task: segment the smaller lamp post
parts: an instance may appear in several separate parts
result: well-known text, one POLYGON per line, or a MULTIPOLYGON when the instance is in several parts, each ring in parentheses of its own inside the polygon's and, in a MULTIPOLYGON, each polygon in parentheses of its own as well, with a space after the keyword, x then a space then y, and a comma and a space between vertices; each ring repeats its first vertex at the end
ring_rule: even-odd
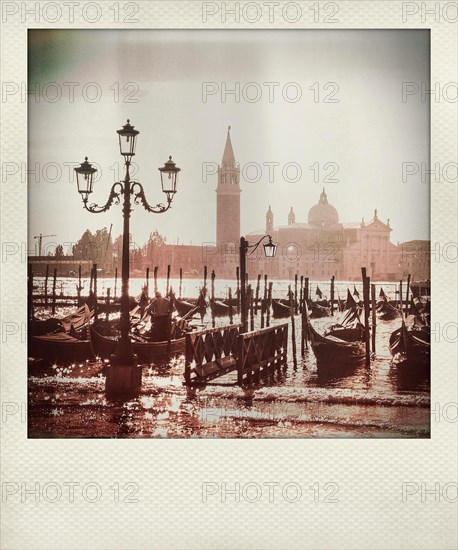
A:
POLYGON ((240 294, 241 304, 241 317, 242 331, 243 333, 247 331, 247 314, 246 291, 246 256, 249 249, 253 249, 250 254, 254 253, 262 241, 268 237, 269 241, 263 245, 264 253, 267 258, 272 258, 276 256, 277 245, 272 241, 272 237, 269 235, 264 235, 255 245, 249 245, 247 240, 242 236, 240 240, 239 257, 241 290, 240 294))

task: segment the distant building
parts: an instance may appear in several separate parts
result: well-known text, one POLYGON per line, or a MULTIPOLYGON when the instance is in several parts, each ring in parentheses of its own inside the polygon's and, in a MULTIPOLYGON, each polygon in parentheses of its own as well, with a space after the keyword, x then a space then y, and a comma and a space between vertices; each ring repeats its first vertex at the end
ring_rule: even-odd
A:
POLYGON ((47 270, 50 277, 52 277, 55 268, 58 276, 71 276, 78 275, 79 267, 80 265, 81 267, 82 276, 87 276, 90 274, 93 264, 91 261, 87 260, 76 259, 72 256, 63 256, 59 257, 53 256, 28 256, 28 262, 35 276, 44 276, 47 270))
POLYGON ((414 240, 405 242, 399 244, 398 247, 400 250, 400 266, 402 278, 405 278, 409 273, 414 275, 414 279, 417 281, 425 281, 430 279, 430 268, 431 242, 424 240, 414 240))
MULTIPOLYGON (((255 253, 247 257, 247 270, 251 279, 261 273, 277 279, 292 279, 296 273, 317 280, 328 280, 334 275, 337 280, 361 280, 361 266, 366 266, 368 275, 374 280, 397 281, 411 273, 413 280, 430 279, 429 241, 410 241, 397 246, 390 241, 391 227, 390 220, 382 221, 375 209, 371 220, 367 222, 341 222, 336 208, 329 201, 324 188, 317 203, 308 210, 307 221, 296 220, 296 214, 292 206, 288 215, 286 225, 274 226, 274 211, 270 205, 267 210, 265 228, 246 234, 251 245, 268 233, 278 245, 277 256, 272 259, 265 259, 261 245, 255 253)), ((204 266, 208 268, 208 277, 213 269, 219 278, 234 278, 238 264, 238 252, 240 236, 240 169, 234 155, 229 126, 221 164, 218 169, 217 194, 216 244, 201 246, 156 244, 151 248, 149 257, 143 257, 141 268, 160 266, 159 276, 164 276, 167 265, 171 265, 171 277, 178 277, 180 266, 185 277, 202 277, 204 266)))
POLYGON ((373 220, 367 224, 363 220, 359 223, 341 223, 336 208, 330 204, 324 188, 318 202, 309 210, 307 222, 297 222, 292 206, 288 215, 288 225, 274 227, 273 220, 274 215, 270 205, 266 215, 266 229, 253 232, 247 236, 250 242, 255 242, 265 234, 270 234, 278 246, 277 256, 273 259, 265 260, 258 256, 268 273, 273 277, 292 279, 295 273, 304 274, 313 279, 328 279, 333 275, 340 280, 361 279, 361 266, 367 266, 368 275, 377 280, 396 280, 399 269, 399 248, 390 242, 391 227, 388 219, 386 223, 378 219, 377 209, 374 213, 373 220))
POLYGON ((238 164, 236 163, 230 136, 230 127, 229 125, 222 162, 218 169, 218 184, 216 190, 217 195, 216 238, 216 242, 219 247, 224 246, 238 246, 240 238, 240 169, 238 164))

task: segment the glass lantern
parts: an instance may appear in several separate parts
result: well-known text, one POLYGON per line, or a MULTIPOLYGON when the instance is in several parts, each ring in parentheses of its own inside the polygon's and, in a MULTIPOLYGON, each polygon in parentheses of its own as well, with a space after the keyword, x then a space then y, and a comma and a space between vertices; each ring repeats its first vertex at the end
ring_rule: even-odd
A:
POLYGON ((93 182, 94 174, 98 171, 88 161, 88 157, 85 157, 85 161, 78 167, 74 169, 76 173, 77 177, 77 185, 78 191, 82 196, 84 201, 88 196, 93 190, 93 182))
POLYGON ((161 173, 161 177, 162 191, 169 197, 174 195, 177 191, 177 187, 178 175, 181 170, 173 161, 171 156, 169 156, 169 160, 165 163, 163 167, 159 168, 159 170, 161 173))
POLYGON ((130 121, 131 120, 127 119, 127 124, 124 125, 122 129, 117 131, 119 138, 119 142, 120 152, 124 157, 126 162, 130 162, 135 153, 136 142, 139 131, 134 129, 134 126, 130 125, 130 121))

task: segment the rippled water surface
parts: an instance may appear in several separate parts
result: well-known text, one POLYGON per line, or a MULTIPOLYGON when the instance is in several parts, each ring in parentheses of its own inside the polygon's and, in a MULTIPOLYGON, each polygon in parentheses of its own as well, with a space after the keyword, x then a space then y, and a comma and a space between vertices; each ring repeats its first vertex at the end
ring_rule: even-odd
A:
MULTIPOLYGON (((391 366, 388 345, 389 334, 399 326, 399 320, 387 322, 379 321, 377 327, 377 356, 369 368, 362 366, 350 371, 346 370, 333 377, 323 377, 317 368, 313 351, 307 350, 301 358, 299 340, 301 320, 296 316, 298 354, 295 361, 292 355, 292 333, 289 327, 289 360, 270 383, 243 389, 236 385, 236 373, 231 373, 203 387, 191 389, 183 385, 184 358, 178 358, 165 365, 148 365, 143 368, 143 387, 140 397, 124 403, 107 401, 104 391, 103 364, 97 362, 66 366, 57 365, 47 366, 31 360, 29 366, 29 437, 242 437, 271 438, 294 437, 430 437, 430 385, 428 376, 401 373, 391 366)), ((284 296, 286 282, 274 286, 276 294, 284 296)), ((229 282, 221 282, 216 291, 224 295, 229 282)), ((333 319, 313 321, 320 330, 333 319)), ((64 286, 74 285, 75 280, 67 279, 64 286)), ((326 283, 319 282, 320 288, 327 293, 326 283)), ((347 287, 343 283, 340 292, 343 298, 347 287)), ((218 319, 217 324, 228 324, 228 319, 218 319)), ((390 287, 387 283, 383 288, 390 295, 390 287)), ((198 286, 198 280, 187 285, 198 286)), ((212 320, 205 320, 210 328, 212 320)))

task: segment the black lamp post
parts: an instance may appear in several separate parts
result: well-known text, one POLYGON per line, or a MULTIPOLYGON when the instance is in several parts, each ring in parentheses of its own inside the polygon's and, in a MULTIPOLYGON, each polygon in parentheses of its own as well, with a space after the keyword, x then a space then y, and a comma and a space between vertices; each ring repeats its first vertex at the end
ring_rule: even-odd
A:
POLYGON ((123 233, 122 256, 122 279, 120 329, 120 336, 116 350, 113 365, 136 366, 129 336, 130 326, 129 305, 129 226, 132 195, 135 204, 142 204, 147 211, 157 214, 166 212, 171 206, 172 201, 177 189, 178 176, 181 169, 177 167, 170 157, 163 167, 159 168, 163 191, 166 195, 166 204, 158 204, 154 206, 150 206, 146 199, 144 189, 141 183, 137 181, 131 181, 129 170, 132 158, 135 154, 136 143, 139 131, 134 129, 128 120, 122 129, 117 131, 119 138, 120 153, 124 158, 126 171, 124 180, 113 184, 107 203, 103 207, 93 203, 88 205, 88 198, 93 190, 93 177, 97 170, 88 161, 87 156, 83 163, 75 169, 77 176, 77 186, 82 198, 84 208, 91 213, 100 213, 108 211, 113 203, 119 204, 121 196, 123 197, 123 233))
POLYGON ((268 237, 269 241, 263 245, 265 256, 269 258, 275 257, 277 246, 277 244, 273 243, 271 235, 264 235, 255 245, 249 245, 247 240, 242 236, 240 239, 239 258, 241 291, 240 293, 241 303, 241 316, 242 332, 246 332, 247 328, 247 314, 246 291, 246 256, 249 249, 253 249, 250 254, 254 253, 262 241, 268 237))

